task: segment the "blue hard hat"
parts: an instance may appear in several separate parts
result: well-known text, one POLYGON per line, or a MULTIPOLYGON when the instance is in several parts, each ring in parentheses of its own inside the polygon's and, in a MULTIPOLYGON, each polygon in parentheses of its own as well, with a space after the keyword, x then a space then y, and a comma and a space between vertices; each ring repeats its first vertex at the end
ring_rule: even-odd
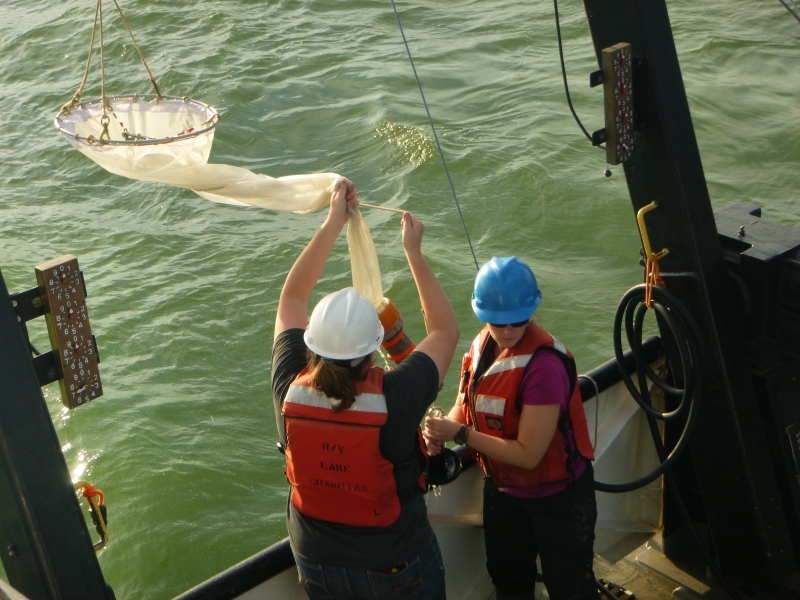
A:
POLYGON ((472 308, 478 319, 486 323, 502 324, 522 322, 530 318, 539 306, 542 297, 533 272, 527 264, 513 257, 494 257, 481 267, 476 277, 472 299, 472 308))

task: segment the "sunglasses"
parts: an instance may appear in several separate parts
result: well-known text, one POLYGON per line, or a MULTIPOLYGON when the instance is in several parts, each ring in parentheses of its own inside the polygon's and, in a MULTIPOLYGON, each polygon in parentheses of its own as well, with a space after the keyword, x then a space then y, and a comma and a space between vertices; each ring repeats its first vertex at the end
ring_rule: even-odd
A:
POLYGON ((490 323, 491 326, 496 328, 500 328, 501 329, 509 326, 513 328, 519 328, 527 325, 529 321, 525 320, 520 322, 508 324, 496 324, 490 323))

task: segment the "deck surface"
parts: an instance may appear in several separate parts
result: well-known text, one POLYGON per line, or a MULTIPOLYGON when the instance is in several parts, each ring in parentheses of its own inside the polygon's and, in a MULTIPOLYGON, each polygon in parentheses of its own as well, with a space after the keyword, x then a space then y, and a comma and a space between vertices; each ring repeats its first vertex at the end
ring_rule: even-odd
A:
MULTIPOLYGON (((673 600, 677 598, 683 600, 729 600, 729 596, 718 583, 711 581, 705 574, 693 573, 690 564, 699 564, 694 559, 685 563, 673 563, 657 550, 645 544, 612 564, 600 556, 596 556, 594 563, 595 575, 624 588, 639 600, 673 600)), ((742 593, 742 597, 748 600, 798 600, 800 594, 787 590, 777 593, 742 593)), ((536 600, 549 598, 542 584, 537 584, 536 600)), ((495 594, 491 594, 487 600, 496 600, 495 594)))

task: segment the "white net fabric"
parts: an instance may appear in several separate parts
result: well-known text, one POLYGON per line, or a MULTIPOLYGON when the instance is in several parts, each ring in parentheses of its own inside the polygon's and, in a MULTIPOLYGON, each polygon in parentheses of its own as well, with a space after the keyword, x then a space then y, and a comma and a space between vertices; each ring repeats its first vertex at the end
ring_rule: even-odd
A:
POLYGON ((368 227, 359 210, 354 210, 351 215, 348 224, 347 239, 351 261, 353 287, 370 300, 379 312, 383 307, 383 298, 382 285, 376 249, 368 227))
MULTIPOLYGON (((208 163, 218 114, 212 107, 189 99, 165 97, 157 101, 145 96, 117 96, 109 99, 107 127, 104 131, 104 112, 101 100, 82 103, 60 113, 55 119, 55 125, 74 147, 111 173, 134 179, 160 183, 190 189, 208 200, 221 203, 308 214, 327 206, 340 178, 336 173, 298 175, 275 178, 235 166, 208 163)), ((368 227, 357 210, 350 220, 347 237, 350 251, 354 287, 378 307, 383 297, 377 254, 368 227)))

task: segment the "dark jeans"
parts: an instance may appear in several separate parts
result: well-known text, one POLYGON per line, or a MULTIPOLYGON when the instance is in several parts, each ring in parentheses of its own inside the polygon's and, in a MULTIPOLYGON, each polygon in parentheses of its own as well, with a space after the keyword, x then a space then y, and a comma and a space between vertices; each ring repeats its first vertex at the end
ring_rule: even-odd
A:
POLYGON ((487 569, 498 592, 498 598, 533 598, 536 574, 536 555, 541 559, 543 579, 551 600, 584 600, 598 597, 593 570, 593 554, 594 528, 597 516, 592 466, 588 465, 581 477, 562 492, 547 497, 528 499, 518 498, 501 491, 487 478, 484 487, 484 521, 487 569))
POLYGON ((310 599, 365 600, 446 600, 444 568, 442 557, 435 535, 431 535, 429 539, 407 558, 408 565, 397 572, 390 574, 378 569, 334 566, 326 564, 308 564, 295 556, 300 581, 310 599))

